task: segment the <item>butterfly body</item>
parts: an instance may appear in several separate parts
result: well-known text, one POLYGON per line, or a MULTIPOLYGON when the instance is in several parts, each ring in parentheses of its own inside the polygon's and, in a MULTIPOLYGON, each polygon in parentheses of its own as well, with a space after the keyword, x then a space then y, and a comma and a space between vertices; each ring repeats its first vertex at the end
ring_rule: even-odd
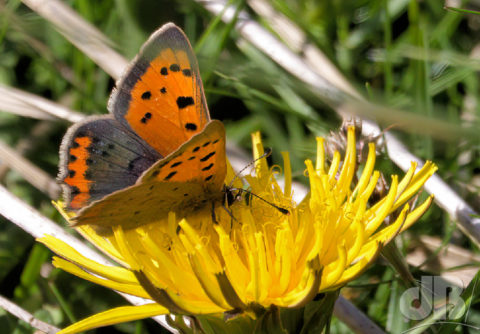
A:
POLYGON ((170 23, 163 26, 149 38, 113 91, 108 104, 110 115, 92 117, 70 128, 62 141, 59 179, 63 182, 64 196, 67 208, 77 212, 74 222, 78 225, 88 224, 103 227, 119 225, 129 228, 163 219, 171 210, 182 216, 206 206, 208 202, 222 201, 224 194, 223 190, 226 173, 225 132, 222 122, 210 119, 196 59, 187 38, 179 28, 170 23))

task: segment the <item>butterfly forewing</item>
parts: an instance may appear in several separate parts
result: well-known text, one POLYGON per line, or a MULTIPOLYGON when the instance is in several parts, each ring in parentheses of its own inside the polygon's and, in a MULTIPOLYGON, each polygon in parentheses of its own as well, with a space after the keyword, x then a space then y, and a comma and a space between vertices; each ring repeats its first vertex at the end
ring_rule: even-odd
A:
POLYGON ((125 228, 130 228, 157 221, 166 217, 169 211, 175 211, 177 215, 184 216, 197 209, 203 207, 208 203, 222 200, 224 195, 222 191, 226 173, 225 134, 223 123, 215 120, 208 123, 203 131, 184 144, 175 152, 151 166, 143 175, 134 186, 116 192, 80 211, 75 220, 77 225, 87 224, 105 226, 121 225, 125 228))
POLYGON ((121 123, 130 128, 147 142, 164 157, 177 149, 180 145, 202 130, 210 119, 205 99, 197 62, 187 37, 179 28, 170 23, 165 25, 151 36, 142 48, 139 54, 118 84, 109 101, 109 109, 121 123))

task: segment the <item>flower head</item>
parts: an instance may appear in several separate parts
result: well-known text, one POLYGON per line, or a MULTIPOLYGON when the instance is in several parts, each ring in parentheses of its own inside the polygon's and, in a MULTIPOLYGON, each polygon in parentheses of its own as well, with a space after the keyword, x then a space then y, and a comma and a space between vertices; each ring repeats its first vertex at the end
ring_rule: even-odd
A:
MULTIPOLYGON (((369 201, 381 174, 374 170, 375 156, 375 144, 369 144, 368 156, 361 173, 357 175, 355 129, 351 126, 348 130, 346 152, 343 160, 337 151, 327 167, 323 139, 318 139, 317 162, 306 161, 306 171, 310 184, 310 192, 302 202, 296 204, 292 199, 292 185, 289 155, 283 152, 285 185, 281 188, 276 180, 277 168, 269 168, 264 158, 256 161, 255 174, 245 177, 252 193, 260 197, 237 200, 227 208, 217 205, 212 216, 212 207, 207 207, 179 220, 173 212, 166 219, 129 230, 115 226, 111 235, 98 235, 91 226, 82 226, 78 228, 88 239, 117 261, 121 266, 104 266, 87 259, 59 240, 49 236, 39 239, 62 257, 54 257, 54 265, 83 278, 116 290, 152 300, 151 304, 117 308, 93 316, 70 326, 63 333, 75 332, 104 325, 170 313, 188 315, 234 313, 254 318, 273 305, 280 308, 292 308, 304 306, 320 293, 337 290, 361 274, 376 257, 383 246, 416 221, 430 205, 432 196, 412 211, 407 203, 435 171, 437 167, 429 161, 417 172, 415 162, 400 181, 397 176, 392 176, 388 194, 374 204, 369 201), (394 217, 388 226, 380 227, 388 216, 394 217), (289 209, 288 215, 280 212, 275 206, 289 209)), ((259 133, 253 135, 254 157, 258 158, 264 153, 259 133)), ((234 177, 233 169, 229 168, 226 183, 234 177)), ((72 215, 61 210, 68 219, 72 215)))

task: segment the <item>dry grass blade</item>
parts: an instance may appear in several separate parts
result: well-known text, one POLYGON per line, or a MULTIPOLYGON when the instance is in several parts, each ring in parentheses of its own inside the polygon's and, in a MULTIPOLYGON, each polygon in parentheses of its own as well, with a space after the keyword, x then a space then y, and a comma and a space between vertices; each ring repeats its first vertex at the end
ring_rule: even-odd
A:
MULTIPOLYGON (((334 86, 327 80, 316 73, 299 57, 290 49, 271 34, 258 23, 250 18, 246 12, 242 11, 238 16, 235 28, 241 35, 246 40, 262 51, 286 70, 306 83, 316 88, 325 100, 333 105, 337 105, 343 102, 347 97, 345 93, 334 86)), ((232 6, 228 6, 226 1, 220 0, 196 0, 207 9, 216 15, 223 13, 222 19, 227 22, 233 20, 236 14, 236 9, 232 6)))
MULTIPOLYGON (((15 150, 17 154, 23 156, 27 153, 34 151, 38 146, 38 144, 44 140, 54 129, 53 123, 49 121, 40 121, 33 127, 31 133, 27 136, 18 141, 18 142, 15 146, 15 150)), ((0 181, 2 181, 9 169, 8 164, 0 164, 0 181)))
MULTIPOLYGON (((112 263, 105 257, 65 231, 65 229, 55 223, 42 215, 37 211, 13 195, 4 187, 0 185, 0 215, 12 222, 34 237, 38 238, 48 234, 67 243, 82 255, 99 263, 106 265, 112 265, 112 263)), ((117 292, 133 305, 142 305, 148 302, 141 298, 117 292)), ((164 327, 174 332, 168 325, 162 315, 152 318, 164 327)))
POLYGON ((23 91, 2 85, 0 85, 0 110, 31 118, 46 120, 53 120, 62 119, 73 123, 83 120, 85 116, 77 112, 70 110, 65 107, 33 94, 28 93, 23 91))
POLYGON ((109 46, 113 44, 108 38, 81 17, 63 2, 56 0, 22 0, 22 2, 50 22, 73 44, 88 56, 111 76, 116 79, 120 77, 128 64, 126 60, 109 46))
POLYGON ((37 319, 31 314, 19 306, 5 298, 0 295, 0 307, 4 309, 8 312, 20 319, 24 321, 34 328, 35 328, 45 333, 50 334, 56 334, 60 329, 49 324, 37 319))
POLYGON ((344 323, 355 333, 383 334, 385 333, 362 312, 356 308, 353 304, 340 295, 335 304, 334 311, 334 315, 340 320, 344 323))
POLYGON ((12 222, 37 239, 47 234, 55 237, 67 243, 73 247, 79 252, 85 256, 90 258, 102 264, 111 265, 109 261, 98 253, 65 231, 65 229, 42 215, 40 213, 12 194, 4 187, 0 185, 0 214, 12 222))
MULTIPOLYGON (((302 81, 312 86, 324 100, 331 103, 342 116, 346 115, 344 108, 347 103, 351 102, 348 107, 350 113, 353 109, 357 114, 365 110, 377 108, 377 106, 368 104, 353 97, 344 92, 341 87, 335 87, 319 74, 313 71, 312 67, 308 65, 306 60, 293 52, 256 22, 250 19, 246 12, 242 12, 238 17, 236 28, 244 38, 268 55, 281 66, 302 81)), ((438 176, 434 175, 426 184, 427 191, 435 196, 437 203, 455 219, 460 223, 459 227, 475 244, 480 245, 480 219, 475 211, 438 176)), ((419 161, 423 165, 421 160, 409 152, 397 138, 390 133, 386 133, 386 143, 390 159, 401 168, 406 171, 410 166, 410 161, 419 161)), ((228 6, 226 1, 220 0, 196 0, 207 9, 216 15, 223 13, 222 19, 227 22, 231 21, 236 9, 228 6)), ((365 119, 363 129, 365 135, 377 135, 381 133, 378 125, 365 119)))
POLYGON ((267 0, 250 0, 248 3, 256 13, 266 19, 277 34, 294 52, 298 53, 302 52, 308 65, 326 80, 330 82, 341 90, 357 98, 362 99, 362 97, 349 82, 332 63, 325 54, 312 44, 308 42, 306 34, 285 16, 274 9, 267 0))
POLYGON ((463 248, 450 244, 439 251, 440 256, 436 256, 436 252, 442 247, 442 240, 436 237, 428 236, 420 236, 419 238, 411 237, 413 241, 412 245, 414 249, 407 256, 407 262, 413 266, 419 266, 423 270, 431 273, 438 274, 447 281, 457 285, 461 283, 462 287, 466 287, 472 281, 478 270, 478 263, 480 263, 480 256, 477 255, 463 248), (457 268, 452 270, 451 268, 457 268))
MULTIPOLYGON (((427 181, 424 187, 427 192, 434 195, 436 203, 450 215, 455 220, 459 222, 458 226, 463 233, 467 236, 478 246, 480 246, 480 221, 479 214, 465 201, 454 191, 436 173, 427 181)), ((387 148, 388 154, 391 160, 404 171, 409 170, 411 161, 417 161, 421 167, 424 162, 408 151, 408 149, 391 133, 387 132, 385 135, 385 141, 387 148)), ((372 122, 364 122, 363 130, 365 134, 377 134, 379 130, 378 126, 372 122)))
POLYGON ((278 12, 265 0, 250 0, 248 3, 258 14, 267 20, 278 36, 291 49, 298 54, 303 54, 302 59, 307 66, 321 77, 329 82, 340 91, 356 99, 353 103, 355 107, 350 111, 366 119, 374 119, 380 124, 384 124, 388 125, 395 124, 397 129, 401 129, 408 132, 414 133, 418 133, 445 141, 455 141, 466 136, 474 138, 478 138, 478 132, 474 129, 467 129, 460 126, 452 125, 451 123, 425 116, 401 110, 396 110, 389 107, 374 106, 366 102, 362 96, 320 49, 308 41, 306 34, 290 20, 278 12), (360 106, 356 100, 364 101, 360 106), (429 124, 428 129, 423 125, 427 123, 429 124))
POLYGON ((20 34, 22 39, 24 39, 27 45, 37 52, 39 56, 49 61, 63 78, 74 85, 79 86, 79 84, 75 78, 74 70, 64 62, 56 58, 53 52, 43 42, 32 36, 25 27, 25 22, 1 1, 0 2, 0 11, 10 27, 15 31, 20 34))
POLYGON ((45 172, 20 155, 14 150, 4 143, 0 141, 0 160, 11 168, 19 173, 26 180, 36 188, 46 194, 52 199, 56 200, 59 196, 61 190, 55 179, 51 177, 45 172))

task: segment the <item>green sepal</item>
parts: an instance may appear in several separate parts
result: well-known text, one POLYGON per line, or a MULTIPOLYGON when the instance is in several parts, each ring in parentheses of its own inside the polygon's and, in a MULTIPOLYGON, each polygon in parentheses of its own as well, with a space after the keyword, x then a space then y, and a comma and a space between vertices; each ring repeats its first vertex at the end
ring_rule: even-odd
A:
POLYGON ((305 334, 328 333, 331 318, 335 302, 339 295, 339 291, 335 291, 317 295, 315 299, 311 301, 301 308, 280 308, 273 306, 266 308, 259 308, 249 313, 241 312, 233 312, 222 314, 201 315, 193 316, 178 316, 174 319, 167 317, 169 325, 175 328, 182 334, 214 334, 218 333, 241 334, 292 334, 296 333, 305 334), (191 326, 187 326, 185 320, 187 318, 191 326))

